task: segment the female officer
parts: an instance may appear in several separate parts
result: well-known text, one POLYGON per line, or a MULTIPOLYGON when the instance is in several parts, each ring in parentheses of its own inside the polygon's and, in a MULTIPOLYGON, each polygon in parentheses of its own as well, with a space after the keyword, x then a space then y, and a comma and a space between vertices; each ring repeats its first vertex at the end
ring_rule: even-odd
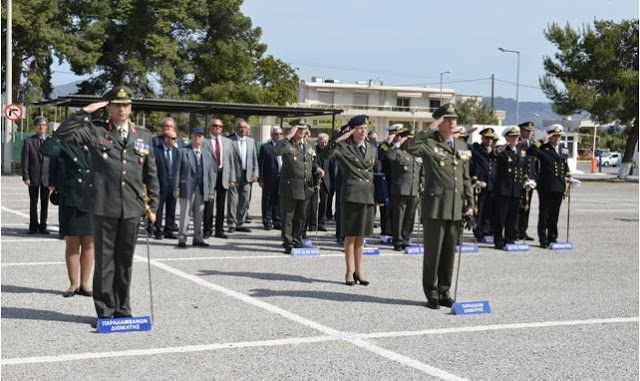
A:
POLYGON ((90 279, 94 260, 94 249, 90 215, 79 209, 83 199, 89 170, 89 156, 87 148, 70 145, 52 137, 46 140, 41 149, 43 154, 52 158, 60 158, 63 164, 63 178, 55 184, 62 184, 62 189, 56 189, 60 195, 59 207, 60 219, 60 233, 65 239, 66 244, 65 257, 70 283, 68 290, 63 293, 63 297, 71 297, 77 294, 85 296, 92 296, 92 291, 90 279))
POLYGON ((377 150, 365 140, 367 135, 368 115, 358 115, 351 119, 343 133, 330 143, 326 150, 327 159, 336 159, 343 177, 340 199, 342 233, 345 237, 345 248, 346 270, 345 283, 350 286, 358 282, 365 286, 370 283, 364 279, 363 262, 364 241, 365 236, 372 235, 375 211, 373 175, 374 167, 378 159, 377 150))

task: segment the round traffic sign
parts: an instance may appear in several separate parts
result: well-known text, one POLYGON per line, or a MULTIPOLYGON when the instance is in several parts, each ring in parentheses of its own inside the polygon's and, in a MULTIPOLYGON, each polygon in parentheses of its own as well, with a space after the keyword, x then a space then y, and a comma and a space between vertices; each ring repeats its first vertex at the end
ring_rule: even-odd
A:
POLYGON ((13 103, 6 105, 4 109, 4 116, 9 119, 13 121, 17 121, 21 120, 24 116, 24 109, 22 105, 18 103, 13 103))

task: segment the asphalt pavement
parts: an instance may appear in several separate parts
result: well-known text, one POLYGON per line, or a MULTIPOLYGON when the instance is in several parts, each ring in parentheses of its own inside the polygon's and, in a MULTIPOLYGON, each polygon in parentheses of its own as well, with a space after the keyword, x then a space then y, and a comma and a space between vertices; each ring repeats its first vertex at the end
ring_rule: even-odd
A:
MULTIPOLYGON (((534 241, 528 253, 503 252, 481 243, 479 253, 462 254, 458 301, 489 300, 492 309, 491 314, 456 316, 449 309, 429 310, 421 287, 422 256, 401 254, 371 238, 371 243, 381 248, 382 255, 365 257, 366 276, 371 286, 344 286, 344 261, 341 247, 335 245, 333 224, 318 236, 321 256, 304 258, 284 255, 277 230, 264 231, 259 220, 260 189, 253 186, 251 233, 235 233, 227 240, 209 238, 210 248, 176 249, 174 240, 150 241, 155 320, 150 332, 99 334, 89 324, 96 319, 91 297, 61 297, 68 284, 64 259, 64 242, 52 236, 27 236, 29 206, 27 190, 18 176, 2 176, 1 298, 2 380, 73 380, 77 379, 172 380, 554 380, 638 380, 639 337, 638 282, 638 183, 586 182, 572 191, 569 240, 574 243, 574 251, 544 251, 534 241)), ((136 250, 131 295, 134 315, 148 315, 150 310, 145 238, 141 236, 136 250)), ((566 240, 568 202, 564 200, 559 221, 560 239, 566 240)), ((534 194, 528 234, 536 237, 537 199, 534 194)), ((50 208, 50 230, 57 230, 57 207, 50 208)))

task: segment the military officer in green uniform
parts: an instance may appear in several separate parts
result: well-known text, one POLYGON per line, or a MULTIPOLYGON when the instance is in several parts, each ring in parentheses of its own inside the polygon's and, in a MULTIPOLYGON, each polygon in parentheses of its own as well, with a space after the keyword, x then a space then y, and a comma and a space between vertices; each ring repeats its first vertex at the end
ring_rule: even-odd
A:
POLYGON ((394 250, 401 251, 406 247, 414 227, 416 209, 424 178, 422 168, 422 158, 407 154, 406 143, 409 136, 407 130, 401 124, 398 129, 391 131, 389 137, 379 146, 379 155, 382 160, 387 160, 390 165, 390 187, 389 191, 393 207, 391 222, 394 246, 394 250))
POLYGON ((425 171, 422 217, 424 226, 424 234, 425 250, 423 272, 423 288, 428 301, 427 307, 437 310, 440 306, 451 307, 454 301, 451 297, 450 291, 457 239, 463 216, 473 216, 473 194, 469 174, 469 163, 471 156, 467 144, 453 137, 457 124, 457 114, 455 106, 451 104, 445 104, 432 113, 435 120, 430 129, 438 128, 437 132, 423 130, 407 143, 407 152, 422 158, 425 171))
POLYGON ((318 168, 314 160, 315 152, 312 147, 305 142, 305 134, 309 127, 305 119, 296 119, 290 122, 291 128, 287 136, 279 142, 274 149, 274 154, 282 156, 282 165, 278 192, 280 196, 281 208, 281 235, 286 254, 290 254, 293 247, 302 247, 302 237, 307 217, 309 202, 314 190, 314 173, 321 177, 325 174, 322 169, 318 168))
POLYGON ((117 86, 103 96, 104 101, 92 103, 64 120, 54 135, 65 143, 88 147, 90 156, 90 171, 86 193, 81 209, 91 214, 94 232, 95 258, 93 289, 94 303, 98 318, 125 317, 131 316, 130 295, 132 263, 140 221, 146 212, 152 223, 155 219, 153 212, 158 205, 159 189, 156 166, 152 146, 152 133, 144 128, 135 125, 128 119, 132 108, 131 91, 123 86, 117 86), (105 123, 92 122, 90 114, 105 106, 110 119, 105 123), (145 186, 149 202, 145 205, 145 186))

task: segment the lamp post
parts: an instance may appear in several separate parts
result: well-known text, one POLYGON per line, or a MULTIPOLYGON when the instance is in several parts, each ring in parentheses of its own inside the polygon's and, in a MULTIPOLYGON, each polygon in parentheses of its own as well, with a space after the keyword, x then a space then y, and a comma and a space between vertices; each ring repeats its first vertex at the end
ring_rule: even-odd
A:
POLYGON ((497 48, 502 52, 513 53, 517 54, 517 69, 516 90, 516 117, 515 124, 517 125, 519 121, 519 79, 520 57, 520 51, 504 49, 505 48, 497 48))
POLYGON ((443 100, 443 91, 442 93, 443 85, 443 76, 450 73, 450 71, 440 72, 440 106, 442 106, 443 100))

